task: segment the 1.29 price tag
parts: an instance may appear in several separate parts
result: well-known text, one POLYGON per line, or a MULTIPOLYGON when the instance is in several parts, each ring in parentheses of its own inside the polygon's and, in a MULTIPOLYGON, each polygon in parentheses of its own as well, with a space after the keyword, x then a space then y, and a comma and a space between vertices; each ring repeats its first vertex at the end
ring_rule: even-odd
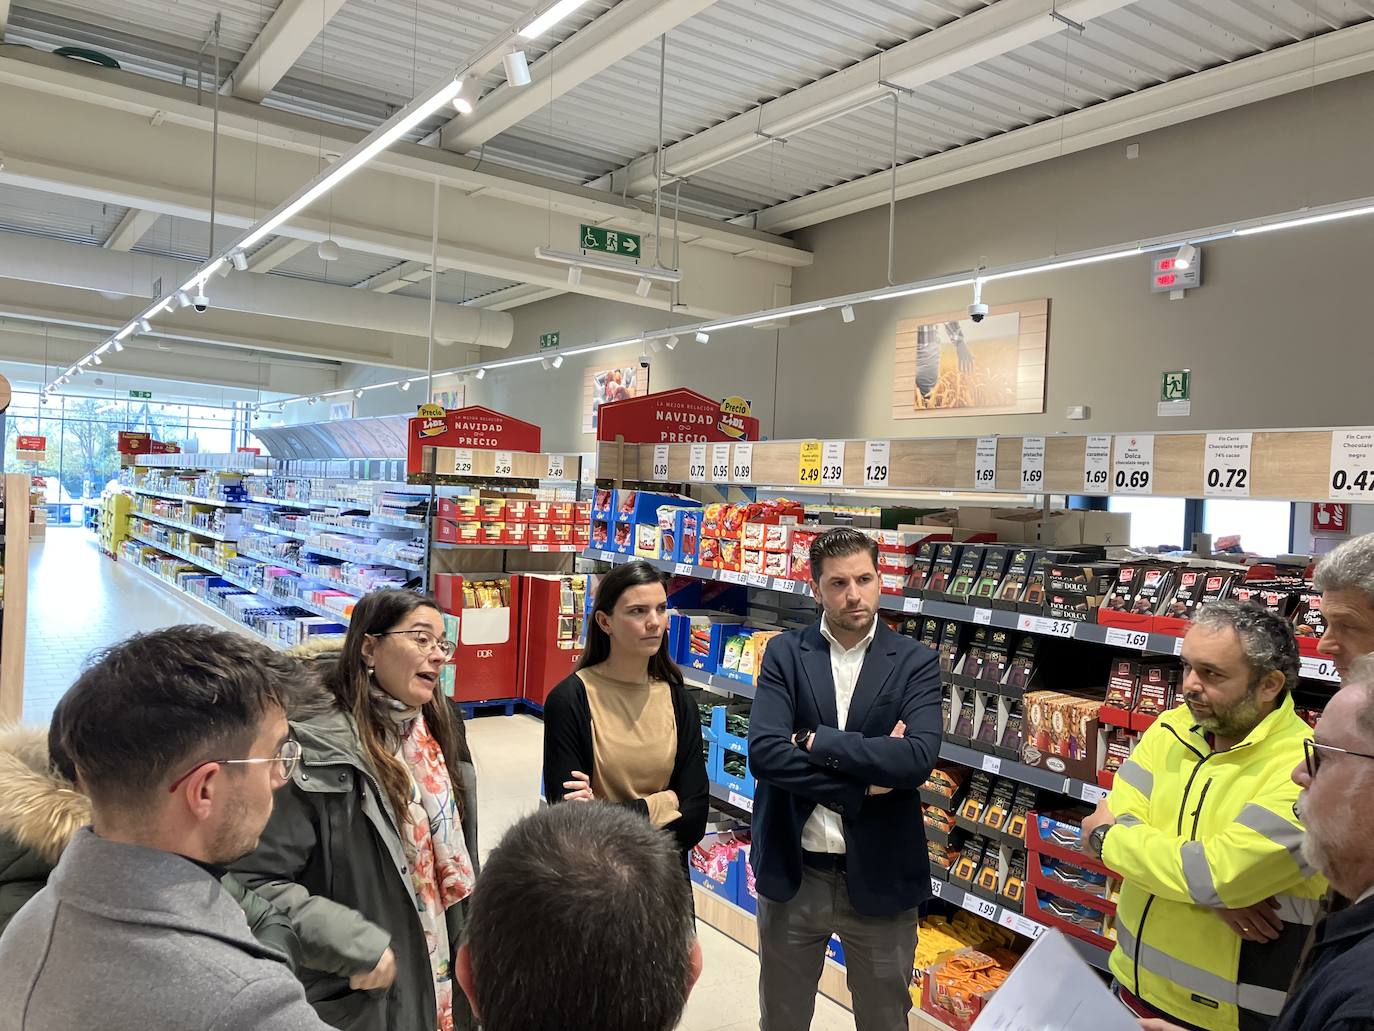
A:
POLYGON ((1338 500, 1367 501, 1374 497, 1374 431, 1359 430, 1355 431, 1337 431, 1332 433, 1330 472, 1330 498, 1338 500))
POLYGON ((864 469, 864 485, 868 487, 885 487, 889 485, 891 444, 890 440, 871 440, 865 442, 864 469))

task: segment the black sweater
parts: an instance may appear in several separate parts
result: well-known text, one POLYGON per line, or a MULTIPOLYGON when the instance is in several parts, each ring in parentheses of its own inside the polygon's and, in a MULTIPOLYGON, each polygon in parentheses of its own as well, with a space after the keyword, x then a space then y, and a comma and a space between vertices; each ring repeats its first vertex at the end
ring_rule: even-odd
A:
POLYGON ((1374 1026, 1374 916, 1374 897, 1330 915, 1317 927, 1315 942, 1306 964, 1300 971, 1282 1012, 1272 1031, 1370 1031, 1374 1026))
MULTIPOLYGON (((590 772, 595 765, 591 714, 585 685, 575 672, 554 687, 547 697, 544 712, 544 749, 543 774, 545 795, 550 804, 561 802, 565 792, 563 784, 570 779, 572 770, 590 772)), ((674 837, 678 848, 684 855, 702 840, 705 832, 709 794, 698 710, 683 686, 669 684, 678 737, 674 766, 667 788, 677 794, 680 817, 663 829, 674 837)), ((648 818, 648 804, 642 799, 624 804, 648 818)))

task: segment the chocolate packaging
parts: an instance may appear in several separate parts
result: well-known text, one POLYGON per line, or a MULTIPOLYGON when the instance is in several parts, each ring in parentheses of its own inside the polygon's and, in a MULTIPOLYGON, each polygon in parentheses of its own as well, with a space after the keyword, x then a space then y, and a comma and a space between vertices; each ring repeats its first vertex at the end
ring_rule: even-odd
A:
POLYGON ((1319 638, 1326 633, 1326 625, 1322 609, 1322 599, 1320 594, 1308 591, 1299 594, 1297 604, 1293 614, 1294 632, 1298 638, 1319 638))
POLYGON ((1118 567, 1099 564, 1055 564, 1050 566, 1047 576, 1048 606, 1050 615, 1055 618, 1079 621, 1095 621, 1097 611, 1111 590, 1118 567))
POLYGON ((1002 581, 1010 556, 1010 549, 1005 547, 991 546, 983 549, 984 557, 981 568, 970 595, 970 602, 980 604, 991 601, 995 596, 1002 581))
POLYGON ((1141 615, 1155 615, 1167 598, 1171 596, 1175 581, 1175 574, 1173 570, 1161 567, 1147 567, 1140 577, 1140 582, 1129 612, 1141 615))
POLYGON ((938 545, 930 574, 924 589, 924 596, 943 598, 954 577, 956 566, 962 557, 963 549, 961 545, 949 542, 943 542, 938 545))
POLYGON ((1093 782, 1101 763, 1100 730, 1097 715, 1103 702, 1054 692, 1043 691, 1029 693, 1025 699, 1027 718, 1027 737, 1022 753, 1024 762, 1060 774, 1093 782))
POLYGON ((953 576, 946 591, 946 599, 953 601, 967 601, 979 576, 984 549, 974 546, 965 546, 953 576))
POLYGON ((1040 553, 1033 549, 1019 549, 1010 553, 1005 572, 998 587, 993 600, 994 607, 1006 609, 1015 609, 1023 594, 1035 562, 1040 553))

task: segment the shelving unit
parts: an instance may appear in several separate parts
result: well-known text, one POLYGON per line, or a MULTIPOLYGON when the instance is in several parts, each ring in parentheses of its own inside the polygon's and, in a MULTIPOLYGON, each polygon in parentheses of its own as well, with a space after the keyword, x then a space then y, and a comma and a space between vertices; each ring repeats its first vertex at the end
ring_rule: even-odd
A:
POLYGON ((237 539, 217 532, 200 528, 190 524, 135 509, 131 513, 131 517, 143 519, 187 532, 191 534, 220 542, 231 543, 237 539))
POLYGON ((0 523, 3 527, 3 551, 0 555, 0 566, 3 570, 3 591, 0 595, 0 722, 17 722, 22 718, 27 607, 30 516, 29 476, 20 474, 8 474, 0 478, 0 523))

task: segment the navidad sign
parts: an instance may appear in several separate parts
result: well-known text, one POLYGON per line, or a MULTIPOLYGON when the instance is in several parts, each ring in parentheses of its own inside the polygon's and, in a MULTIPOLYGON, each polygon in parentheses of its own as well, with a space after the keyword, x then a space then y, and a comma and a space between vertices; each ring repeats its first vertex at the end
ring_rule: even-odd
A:
POLYGON ((736 440, 758 440, 759 422, 747 414, 747 404, 736 397, 719 402, 687 388, 678 388, 602 405, 598 415, 597 439, 603 441, 622 439, 629 443, 722 442, 736 440))
POLYGON ((446 412, 437 406, 422 406, 419 415, 408 422, 407 475, 417 475, 424 471, 424 448, 439 447, 537 452, 541 451, 541 430, 538 426, 481 406, 473 406, 446 412))

